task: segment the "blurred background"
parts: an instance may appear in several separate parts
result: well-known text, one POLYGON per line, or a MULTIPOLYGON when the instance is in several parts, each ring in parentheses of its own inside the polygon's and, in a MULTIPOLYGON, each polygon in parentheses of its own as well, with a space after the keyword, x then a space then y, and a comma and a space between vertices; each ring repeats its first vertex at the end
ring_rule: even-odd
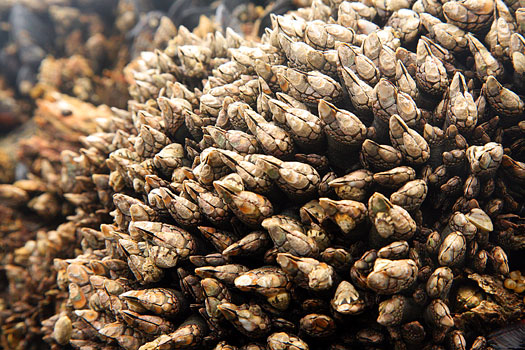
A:
POLYGON ((293 0, 219 0, 215 1, 197 0, 4 0, 0 2, 0 134, 6 134, 30 118, 33 108, 31 101, 49 89, 54 89, 88 102, 125 108, 128 97, 123 68, 142 51, 163 48, 170 35, 180 24, 192 31, 199 26, 229 27, 248 36, 256 36, 264 31, 264 27, 270 25, 269 12, 284 13, 295 7, 293 0))

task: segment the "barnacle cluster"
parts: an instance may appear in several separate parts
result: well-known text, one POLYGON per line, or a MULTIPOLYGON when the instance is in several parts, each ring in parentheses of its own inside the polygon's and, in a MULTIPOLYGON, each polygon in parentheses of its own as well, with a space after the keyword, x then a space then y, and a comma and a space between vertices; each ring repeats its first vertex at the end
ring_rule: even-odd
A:
MULTIPOLYGON (((79 349, 314 349, 488 349, 496 345, 488 335, 494 330, 524 317, 525 303, 517 288, 523 280, 517 270, 524 262, 507 257, 524 249, 525 122, 524 118, 525 6, 518 1, 504 0, 375 0, 363 1, 316 0, 295 2, 299 10, 271 17, 271 26, 259 40, 247 39, 230 29, 198 35, 181 26, 163 49, 143 52, 127 67, 133 76, 127 110, 112 108, 94 120, 96 132, 81 130, 81 148, 61 151, 59 170, 42 182, 54 184, 55 193, 32 188, 26 183, 3 186, 1 194, 18 204, 29 201, 33 193, 54 198, 38 201, 42 214, 50 207, 69 216, 56 230, 43 232, 15 252, 6 274, 13 294, 25 279, 33 280, 52 302, 54 315, 41 322, 45 340, 54 348, 69 346, 79 349), (50 271, 51 262, 57 276, 40 276, 30 271, 50 271), (56 281, 57 288, 46 292, 45 284, 56 281)), ((19 323, 12 321, 5 338, 13 343, 20 337, 19 323)), ((60 109, 68 98, 56 95, 49 97, 60 109)), ((74 114, 76 106, 72 101, 68 110, 74 114)))

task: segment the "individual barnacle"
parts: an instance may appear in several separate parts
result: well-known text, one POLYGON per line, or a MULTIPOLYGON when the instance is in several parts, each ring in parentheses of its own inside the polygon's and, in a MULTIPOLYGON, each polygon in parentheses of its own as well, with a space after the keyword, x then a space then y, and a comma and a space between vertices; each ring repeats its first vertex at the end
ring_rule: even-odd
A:
POLYGON ((425 329, 422 324, 418 321, 414 321, 403 324, 401 327, 401 333, 402 337, 408 344, 412 344, 416 345, 422 343, 426 335, 425 329))
POLYGON ((249 305, 244 304, 240 306, 237 306, 231 303, 222 302, 217 307, 227 320, 231 322, 236 329, 243 333, 252 337, 258 338, 268 333, 271 327, 271 323, 267 314, 263 311, 261 307, 255 304, 249 305))
POLYGON ((142 315, 133 311, 127 310, 122 310, 121 313, 122 318, 126 324, 150 336, 156 336, 173 331, 173 325, 168 321, 158 316, 146 315, 142 315))
POLYGON ((217 229, 213 227, 203 226, 197 226, 198 229, 204 238, 211 242, 217 250, 217 251, 221 252, 237 240, 237 236, 232 233, 228 231, 222 230, 217 229))
POLYGON ((391 260, 379 258, 375 262, 372 272, 367 276, 366 283, 369 288, 380 294, 393 294, 411 287, 417 278, 418 269, 415 262, 411 259, 391 260))
POLYGON ((285 125, 295 142, 304 149, 309 149, 314 150, 322 144, 323 138, 321 119, 317 116, 304 109, 291 107, 287 104, 278 100, 270 99, 268 102, 274 120, 282 125, 285 125))
POLYGON ((248 291, 254 290, 265 296, 270 296, 287 289, 290 287, 288 278, 286 274, 278 268, 270 267, 263 267, 263 268, 251 270, 241 275, 235 279, 235 286, 241 290, 248 291))
POLYGON ((157 282, 162 278, 164 273, 154 262, 152 258, 139 255, 130 254, 128 258, 128 265, 131 271, 135 277, 139 282, 143 284, 147 284, 157 282))
POLYGON ((415 101, 419 100, 419 91, 415 80, 409 73, 403 62, 396 57, 396 68, 394 80, 398 90, 407 94, 415 101))
POLYGON ((425 311, 425 319, 431 324, 438 328, 434 332, 438 332, 441 330, 445 330, 449 329, 454 326, 454 321, 450 313, 450 310, 447 305, 440 299, 434 299, 427 307, 425 311))
POLYGON ((291 156, 294 150, 294 144, 290 134, 280 127, 272 123, 266 122, 263 117, 251 110, 247 109, 244 114, 246 123, 251 132, 256 138, 265 153, 276 157, 285 158, 291 156))
POLYGON ((137 221, 130 224, 130 228, 129 229, 132 236, 138 239, 143 238, 149 238, 153 244, 166 247, 167 248, 173 250, 178 254, 179 258, 184 259, 195 252, 196 248, 196 243, 193 237, 186 231, 178 227, 160 222, 137 221))
POLYGON ((289 252, 297 255, 298 256, 317 256, 319 253, 319 248, 314 240, 306 235, 303 226, 296 220, 290 217, 280 215, 276 215, 264 220, 261 224, 268 232, 277 250, 281 252, 289 252))
POLYGON ((285 68, 282 75, 278 75, 279 84, 283 92, 290 94, 293 97, 309 105, 316 105, 321 98, 332 102, 338 102, 342 97, 342 89, 339 83, 328 76, 316 71, 306 73, 292 68, 285 68))
POLYGON ((254 231, 237 241, 233 243, 228 246, 222 251, 222 255, 227 258, 231 256, 249 256, 256 255, 263 252, 267 247, 270 242, 268 235, 262 231, 254 231))
POLYGON ((201 280, 202 291, 205 297, 205 310, 209 318, 213 319, 215 321, 221 320, 223 316, 221 312, 218 308, 219 304, 230 302, 231 300, 231 295, 227 287, 217 280, 212 278, 205 278, 201 280))
POLYGON ((464 76, 461 73, 457 72, 451 82, 448 93, 449 103, 446 115, 446 125, 455 125, 460 132, 468 132, 472 130, 477 123, 478 117, 478 112, 472 96, 468 91, 464 76))
POLYGON ((290 288, 289 277, 280 269, 269 267, 251 270, 241 275, 235 279, 235 286, 242 291, 255 291, 265 296, 271 305, 280 310, 285 310, 289 307, 290 297, 288 290, 290 288))
POLYGON ((350 275, 354 283, 361 288, 364 289, 368 288, 366 280, 368 273, 372 270, 374 262, 377 258, 377 250, 371 249, 364 253, 361 258, 356 261, 352 267, 350 271, 350 275))
POLYGON ((195 179, 205 186, 211 187, 214 180, 220 179, 231 172, 228 166, 223 161, 221 155, 224 151, 213 147, 208 147, 204 149, 196 160, 194 158, 194 165, 191 171, 192 174, 187 175, 187 177, 191 178, 195 177, 195 179))
POLYGON ((299 162, 284 162, 272 156, 267 156, 265 157, 259 157, 256 162, 256 166, 261 168, 268 176, 274 180, 278 187, 292 199, 297 200, 301 200, 310 199, 317 190, 320 181, 320 177, 317 171, 311 166, 307 164, 299 162))
POLYGON ((437 18, 428 13, 421 13, 420 15, 422 24, 428 31, 431 38, 448 50, 458 52, 458 53, 466 51, 468 48, 468 41, 465 36, 466 32, 452 23, 443 23, 437 18))
POLYGON ((273 212, 273 207, 270 201, 265 197, 253 192, 240 190, 223 181, 218 180, 213 182, 213 185, 219 195, 229 207, 232 212, 236 215, 238 219, 246 223, 246 224, 255 226, 259 224, 267 217, 271 216, 273 212))
MULTIPOLYGON (((373 93, 374 99, 372 103, 372 109, 374 116, 374 127, 380 130, 384 130, 390 116, 397 113, 396 94, 397 94, 396 87, 388 79, 383 78, 374 86, 373 93)), ((382 138, 385 136, 381 135, 379 136, 382 138)))
POLYGON ((331 305, 334 310, 342 314, 349 314, 354 315, 363 312, 365 306, 365 302, 362 298, 357 290, 350 282, 346 281, 342 281, 337 288, 334 296, 331 301, 331 305))
POLYGON ((518 86, 521 86, 520 80, 525 72, 524 60, 525 52, 525 39, 522 34, 514 33, 510 36, 509 47, 509 56, 511 60, 514 70, 515 81, 516 81, 518 86))
POLYGON ((328 169, 328 164, 329 162, 328 157, 314 153, 306 154, 301 153, 297 153, 295 156, 296 161, 302 162, 308 164, 312 166, 321 174, 321 173, 325 173, 328 169))
POLYGON ((290 66, 305 71, 318 71, 329 76, 336 76, 337 64, 337 54, 335 50, 328 50, 324 51, 318 50, 303 42, 295 42, 290 38, 284 34, 279 34, 279 42, 288 59, 290 66))
POLYGON ((210 265, 213 266, 220 266, 228 263, 230 261, 229 260, 225 258, 219 253, 210 253, 212 254, 202 255, 194 255, 190 256, 189 260, 194 266, 201 267, 210 265))
POLYGON ((421 123, 421 117, 422 119, 421 110, 417 106, 413 98, 408 94, 402 91, 397 91, 396 95, 395 93, 397 111, 400 117, 406 122, 408 126, 413 127, 419 127, 421 123))
POLYGON ((182 166, 184 157, 184 151, 182 145, 177 143, 172 143, 163 148, 163 149, 154 156, 154 166, 164 173, 168 173, 173 170, 182 166))
POLYGON ((284 33, 289 36, 302 38, 304 35, 304 31, 306 26, 306 22, 301 19, 294 19, 288 16, 280 16, 272 15, 271 18, 274 23, 273 27, 284 33))
POLYGON ((362 79, 366 84, 373 85, 379 80, 380 72, 376 64, 368 57, 358 51, 358 49, 351 45, 342 43, 337 47, 338 69, 340 75, 344 75, 343 71, 345 68, 353 70, 361 80, 362 79))
POLYGON ((246 266, 238 264, 225 264, 227 265, 213 266, 208 266, 196 268, 195 272, 199 277, 204 278, 215 278, 222 282, 226 283, 228 285, 233 285, 236 277, 240 274, 249 270, 246 266))
POLYGON ((217 127, 211 126, 205 126, 204 128, 205 132, 211 136, 214 142, 219 148, 237 152, 237 153, 242 155, 249 154, 258 153, 259 149, 256 139, 254 136, 248 134, 238 130, 229 130, 227 131, 217 127))
POLYGON ((414 180, 406 183, 400 188, 395 192, 390 195, 390 200, 393 204, 398 205, 409 211, 412 211, 418 209, 426 198, 428 190, 426 182, 422 180, 414 180))
POLYGON ((427 294, 432 298, 445 298, 447 297, 452 285, 453 273, 451 269, 447 267, 440 267, 435 270, 430 277, 427 282, 426 287, 427 294))
POLYGON ((507 176, 509 178, 519 183, 523 183, 524 175, 525 163, 517 161, 506 155, 503 155, 501 166, 503 171, 507 176))
POLYGON ((300 286, 315 291, 319 291, 326 290, 331 288, 335 278, 335 270, 329 265, 312 258, 297 257, 288 253, 279 253, 276 260, 283 270, 292 277, 292 279, 300 286))
POLYGON ((483 87, 483 91, 487 99, 487 102, 498 112, 507 117, 514 117, 522 114, 525 109, 525 105, 519 96, 510 90, 502 86, 494 76, 488 76, 483 87))
POLYGON ((168 334, 163 334, 153 340, 153 341, 146 343, 139 348, 141 350, 150 350, 169 347, 178 348, 182 349, 187 348, 195 347, 200 345, 207 331, 207 327, 202 319, 196 316, 191 316, 186 320, 173 332, 168 334))
POLYGON ((384 301, 379 304, 379 315, 377 321, 380 324, 384 326, 398 326, 403 323, 413 318, 418 311, 418 309, 413 300, 410 300, 410 298, 400 295, 394 295, 393 297, 384 301))
POLYGON ((352 200, 361 201, 365 198, 367 192, 372 183, 373 178, 371 172, 365 169, 361 169, 348 174, 340 178, 338 178, 329 182, 329 186, 335 189, 335 191, 339 198, 352 200))
POLYGON ((346 235, 351 234, 358 224, 364 220, 366 215, 366 207, 363 203, 352 200, 341 200, 337 201, 326 198, 320 198, 319 202, 321 206, 325 211, 328 218, 334 222, 341 230, 346 235))
POLYGON ((378 250, 377 254, 379 258, 391 259, 392 260, 404 258, 408 255, 409 249, 409 244, 405 241, 396 241, 385 246, 378 250))
POLYGON ((283 332, 278 332, 270 335, 267 339, 268 346, 270 350, 289 350, 293 349, 304 350, 308 350, 309 348, 306 342, 299 338, 293 335, 283 332))
POLYGON ((310 336, 315 337, 324 337, 329 336, 334 333, 336 329, 336 325, 334 320, 329 316, 321 314, 309 314, 300 319, 300 329, 310 336))
POLYGON ((125 301, 131 311, 132 310, 138 312, 150 311, 162 316, 172 316, 184 313, 188 306, 185 299, 179 291, 165 288, 152 288, 154 289, 133 290, 123 293, 119 297, 125 301))
POLYGON ((344 66, 341 66, 340 71, 343 81, 353 105, 359 112, 367 114, 371 113, 371 105, 373 97, 372 88, 365 82, 361 79, 350 69, 344 66))
POLYGON ((68 344, 71 337, 72 329, 72 325, 71 321, 68 316, 64 315, 59 318, 55 324, 53 334, 54 339, 59 343, 57 344, 64 345, 68 344))
POLYGON ((170 214, 175 220, 179 224, 186 227, 193 226, 200 224, 202 220, 198 205, 185 198, 173 194, 166 191, 161 193, 162 198, 167 209, 170 214))
POLYGON ((485 40, 489 46, 491 53, 497 57, 507 59, 511 35, 515 32, 516 28, 514 18, 505 4, 501 1, 495 1, 494 8, 494 18, 490 29, 485 38, 485 40))
POLYGON ((492 265, 495 271, 506 276, 509 272, 508 259, 506 253, 501 247, 497 246, 491 250, 490 255, 492 265))
POLYGON ((263 194, 270 192, 273 187, 273 180, 265 173, 263 169, 257 166, 254 161, 243 160, 246 158, 240 158, 234 153, 221 152, 221 157, 224 163, 239 175, 246 189, 263 194))
POLYGON ((401 207, 393 204, 385 197, 381 194, 376 192, 370 197, 368 205, 369 215, 377 233, 384 239, 410 239, 416 230, 416 226, 415 222, 407 211, 401 207))
POLYGON ((395 147, 405 156, 406 160, 414 164, 420 164, 426 162, 430 156, 430 150, 428 144, 423 137, 414 130, 408 127, 404 121, 397 115, 394 115, 390 117, 389 125, 390 129, 390 138, 394 147, 395 147))
POLYGON ((402 8, 392 13, 386 24, 392 26, 396 30, 401 33, 401 41, 404 43, 408 43, 414 40, 418 35, 421 23, 419 16, 416 12, 408 9, 402 8))
POLYGON ((491 142, 481 146, 472 146, 467 149, 466 155, 470 165, 470 169, 472 174, 479 176, 489 176, 495 172, 501 163, 503 152, 501 145, 491 142))
POLYGON ((339 109, 330 103, 324 100, 320 100, 318 107, 319 115, 324 125, 323 129, 328 141, 328 156, 334 160, 339 161, 339 155, 341 151, 354 149, 362 143, 367 136, 368 130, 361 120, 351 112, 339 109))
POLYGON ((457 69, 455 67, 456 63, 455 58, 448 50, 432 40, 426 36, 422 36, 421 41, 425 42, 428 46, 433 55, 439 59, 443 63, 444 67, 448 74, 455 73, 457 69))
POLYGON ((391 146, 387 145, 381 145, 370 139, 366 139, 363 143, 361 152, 362 158, 364 163, 370 166, 375 170, 386 170, 394 168, 401 164, 402 159, 402 155, 400 151, 391 146))
POLYGON ((481 80, 483 81, 492 76, 495 77, 499 77, 503 75, 504 71, 503 65, 493 57, 483 44, 471 34, 466 34, 469 44, 469 48, 474 58, 476 73, 481 80))
POLYGON ((320 258, 325 262, 329 264, 334 267, 337 271, 345 270, 350 267, 352 261, 352 257, 350 253, 346 250, 342 248, 334 248, 328 247, 320 254, 320 258))
POLYGON ((400 40, 396 36, 395 30, 391 27, 385 27, 385 28, 375 31, 371 33, 363 40, 362 47, 363 54, 372 60, 376 65, 378 64, 379 54, 381 50, 383 45, 389 46, 392 50, 396 50, 400 45, 400 40))
POLYGON ((467 31, 478 32, 486 28, 491 22, 493 14, 494 4, 493 0, 474 1, 470 0, 463 0, 457 2, 445 3, 443 6, 443 13, 448 22, 454 24, 467 31))
POLYGON ((466 250, 466 240, 463 234, 457 232, 453 232, 446 236, 441 245, 438 252, 438 262, 443 266, 456 266, 461 265, 464 261, 466 250))
POLYGON ((352 43, 356 34, 352 28, 347 26, 332 24, 323 24, 314 21, 308 23, 305 29, 304 36, 306 44, 307 44, 319 50, 325 50, 334 49, 339 42, 352 43))
POLYGON ((434 55, 429 46, 424 40, 420 39, 417 46, 417 55, 416 62, 417 66, 416 81, 418 83, 418 87, 425 92, 434 95, 441 95, 449 84, 445 68, 442 61, 434 55))
POLYGON ((197 203, 200 211, 208 220, 215 224, 219 225, 227 221, 231 218, 231 214, 225 202, 215 193, 207 190, 195 181, 191 180, 185 180, 183 183, 183 191, 187 193, 193 201, 197 203))

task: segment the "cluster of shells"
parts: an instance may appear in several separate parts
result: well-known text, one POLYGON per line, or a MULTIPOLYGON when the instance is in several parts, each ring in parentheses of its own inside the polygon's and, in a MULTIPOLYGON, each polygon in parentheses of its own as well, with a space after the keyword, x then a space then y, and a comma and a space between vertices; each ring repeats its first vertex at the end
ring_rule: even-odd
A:
MULTIPOLYGON (((525 10, 518 1, 486 0, 441 1, 375 0, 359 2, 316 0, 294 12, 272 18, 272 26, 259 42, 249 41, 230 30, 199 37, 181 27, 166 49, 143 53, 135 63, 128 111, 114 109, 112 117, 98 120, 98 132, 82 139, 84 149, 62 152, 61 189, 77 213, 52 234, 56 246, 74 230, 83 240, 70 259, 55 259, 58 287, 69 294, 56 315, 43 322, 45 337, 54 347, 68 344, 77 349, 270 349, 454 349, 487 349, 486 334, 523 316, 525 306, 516 289, 503 287, 509 272, 508 254, 525 246, 523 211, 525 179, 523 101, 525 62, 525 10)), ((523 280, 514 272, 514 283, 523 280)))

